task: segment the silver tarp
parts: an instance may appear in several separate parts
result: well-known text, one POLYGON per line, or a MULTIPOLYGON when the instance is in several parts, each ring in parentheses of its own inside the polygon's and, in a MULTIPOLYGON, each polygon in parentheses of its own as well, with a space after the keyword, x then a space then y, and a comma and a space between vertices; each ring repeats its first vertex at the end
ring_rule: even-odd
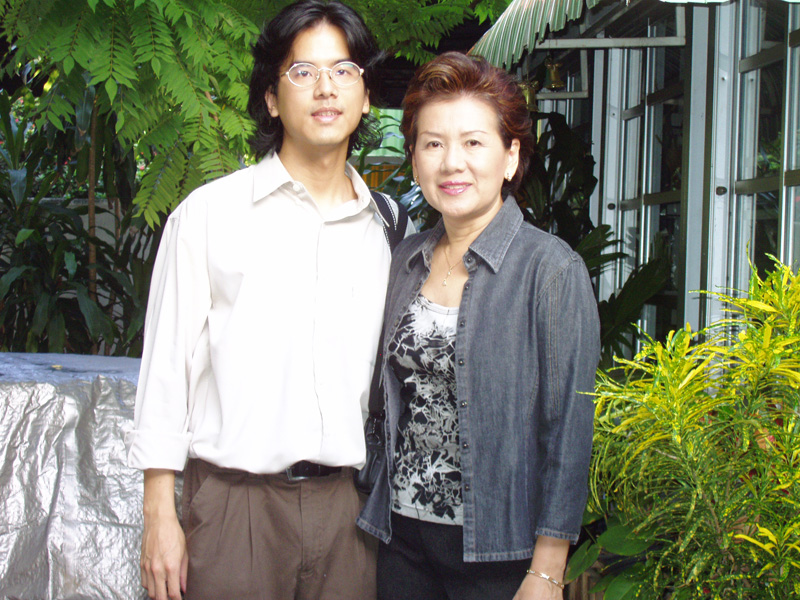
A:
POLYGON ((0 354, 0 552, 0 598, 8 600, 100 599, 105 600, 147 598, 140 584, 138 561, 141 530, 142 473, 126 467, 123 434, 132 424, 139 359, 53 354, 0 354))

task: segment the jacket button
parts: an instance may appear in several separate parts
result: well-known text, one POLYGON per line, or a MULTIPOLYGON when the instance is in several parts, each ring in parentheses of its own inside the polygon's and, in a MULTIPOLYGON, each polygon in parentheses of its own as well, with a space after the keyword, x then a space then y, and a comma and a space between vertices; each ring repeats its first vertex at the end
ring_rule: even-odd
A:
POLYGON ((464 486, 464 491, 469 492, 471 489, 471 487, 469 483, 466 483, 464 486))
POLYGON ((459 324, 460 327, 464 327, 465 325, 465 320, 461 320, 459 324))
POLYGON ((458 362, 459 366, 463 366, 464 365, 464 361, 463 359, 459 359, 458 362))
POLYGON ((469 256, 466 258, 466 262, 468 263, 472 263, 473 259, 471 256, 469 256))
POLYGON ((463 450, 464 449, 468 449, 469 448, 469 444, 468 442, 464 442, 462 445, 463 450))
POLYGON ((465 407, 467 406, 467 402, 466 401, 462 401, 461 403, 461 407, 465 407))

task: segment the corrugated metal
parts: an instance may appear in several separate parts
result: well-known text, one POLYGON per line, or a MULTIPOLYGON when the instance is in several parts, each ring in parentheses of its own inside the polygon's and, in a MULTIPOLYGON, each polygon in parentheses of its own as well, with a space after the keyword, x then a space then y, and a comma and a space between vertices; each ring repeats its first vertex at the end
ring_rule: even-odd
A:
POLYGON ((566 26, 567 21, 579 18, 582 14, 584 2, 590 9, 601 0, 513 0, 497 21, 476 44, 470 51, 471 54, 482 55, 490 62, 498 66, 509 66, 519 60, 525 49, 534 45, 537 40, 543 39, 548 26, 551 31, 558 31, 566 26))
MULTIPOLYGON (((471 54, 484 56, 489 62, 500 67, 509 67, 521 59, 525 49, 533 47, 539 41, 543 40, 548 27, 551 32, 562 30, 569 21, 577 19, 582 15, 584 4, 589 8, 593 8, 601 0, 513 0, 505 11, 470 51, 471 54)), ((718 3, 728 0, 692 0, 693 3, 718 3)), ((686 0, 661 0, 667 2, 686 3, 686 0)), ((796 2, 800 0, 786 0, 796 2)))

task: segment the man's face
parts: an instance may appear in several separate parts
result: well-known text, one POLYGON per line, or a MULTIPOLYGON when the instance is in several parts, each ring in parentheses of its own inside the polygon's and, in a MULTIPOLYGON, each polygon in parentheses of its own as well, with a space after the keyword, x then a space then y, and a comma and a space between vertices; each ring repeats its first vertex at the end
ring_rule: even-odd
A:
MULTIPOLYGON (((308 87, 298 87, 290 82, 286 75, 281 75, 275 93, 268 91, 265 97, 270 114, 273 118, 280 118, 284 129, 283 144, 280 153, 291 152, 300 154, 315 153, 325 148, 333 150, 346 149, 350 136, 359 124, 361 117, 369 111, 369 98, 362 79, 349 87, 339 87, 330 79, 330 71, 321 71, 316 83, 308 87)), ((330 68, 342 61, 351 59, 344 33, 337 27, 322 23, 298 33, 287 59, 281 67, 281 73, 285 73, 294 63, 309 63, 319 68, 330 68)))

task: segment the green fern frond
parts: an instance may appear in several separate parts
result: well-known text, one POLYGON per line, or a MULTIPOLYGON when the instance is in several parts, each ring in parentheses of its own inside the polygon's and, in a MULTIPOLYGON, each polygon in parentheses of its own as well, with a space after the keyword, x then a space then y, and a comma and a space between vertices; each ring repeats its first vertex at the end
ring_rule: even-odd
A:
POLYGON ((188 67, 179 60, 174 63, 162 65, 162 75, 160 79, 165 88, 177 105, 181 107, 181 112, 189 119, 216 112, 216 108, 210 100, 204 94, 210 89, 205 82, 197 81, 198 74, 189 72, 188 67))
POLYGON ((96 11, 103 16, 106 27, 102 34, 97 36, 96 43, 96 49, 90 62, 89 70, 92 76, 91 85, 105 84, 110 101, 114 101, 118 85, 132 87, 137 77, 133 48, 127 33, 127 21, 122 13, 101 7, 96 11), (113 86, 106 83, 110 81, 114 82, 113 86))
POLYGON ((252 135, 254 128, 254 124, 250 118, 241 112, 225 106, 220 112, 220 127, 227 137, 232 140, 238 139, 245 141, 252 135))
POLYGON ((220 132, 215 128, 200 126, 198 130, 198 138, 194 145, 194 152, 199 156, 201 168, 207 181, 232 172, 240 168, 239 157, 228 146, 220 132))
POLYGON ((70 120, 74 112, 74 106, 61 95, 59 86, 57 85, 52 87, 46 95, 40 100, 38 116, 36 122, 36 127, 41 128, 45 122, 49 122, 60 131, 65 131, 65 123, 70 120))
POLYGON ((168 24, 164 19, 157 5, 151 2, 146 2, 133 12, 130 20, 134 50, 136 58, 140 63, 149 62, 155 74, 160 75, 162 61, 174 61, 172 49, 173 41, 168 24))
POLYGON ((65 73, 69 74, 75 64, 79 65, 83 69, 89 69, 95 43, 96 32, 102 29, 94 12, 86 5, 78 10, 68 6, 69 0, 62 0, 53 9, 53 14, 63 14, 63 19, 46 19, 43 23, 39 34, 44 38, 36 41, 54 62, 62 62, 65 73))
POLYGON ((224 95, 229 101, 233 107, 245 113, 249 97, 249 86, 240 80, 229 80, 222 83, 222 86, 224 95))
POLYGON ((206 178, 200 166, 200 157, 196 154, 192 154, 188 161, 178 194, 181 199, 185 198, 193 191, 202 185, 206 182, 206 178))
POLYGON ((226 24, 225 32, 226 36, 231 36, 231 39, 240 40, 248 47, 253 43, 260 33, 259 29, 255 24, 253 20, 244 15, 234 6, 230 4, 227 4, 219 8, 221 20, 226 24))
POLYGON ((182 144, 177 144, 168 151, 155 156, 143 178, 140 188, 133 201, 140 209, 140 213, 152 228, 160 222, 160 215, 169 213, 181 200, 180 196, 181 184, 185 176, 188 161, 185 149, 182 144))
POLYGON ((178 0, 166 0, 163 9, 164 15, 170 22, 173 27, 183 23, 192 29, 199 24, 200 16, 197 12, 195 5, 178 0))

